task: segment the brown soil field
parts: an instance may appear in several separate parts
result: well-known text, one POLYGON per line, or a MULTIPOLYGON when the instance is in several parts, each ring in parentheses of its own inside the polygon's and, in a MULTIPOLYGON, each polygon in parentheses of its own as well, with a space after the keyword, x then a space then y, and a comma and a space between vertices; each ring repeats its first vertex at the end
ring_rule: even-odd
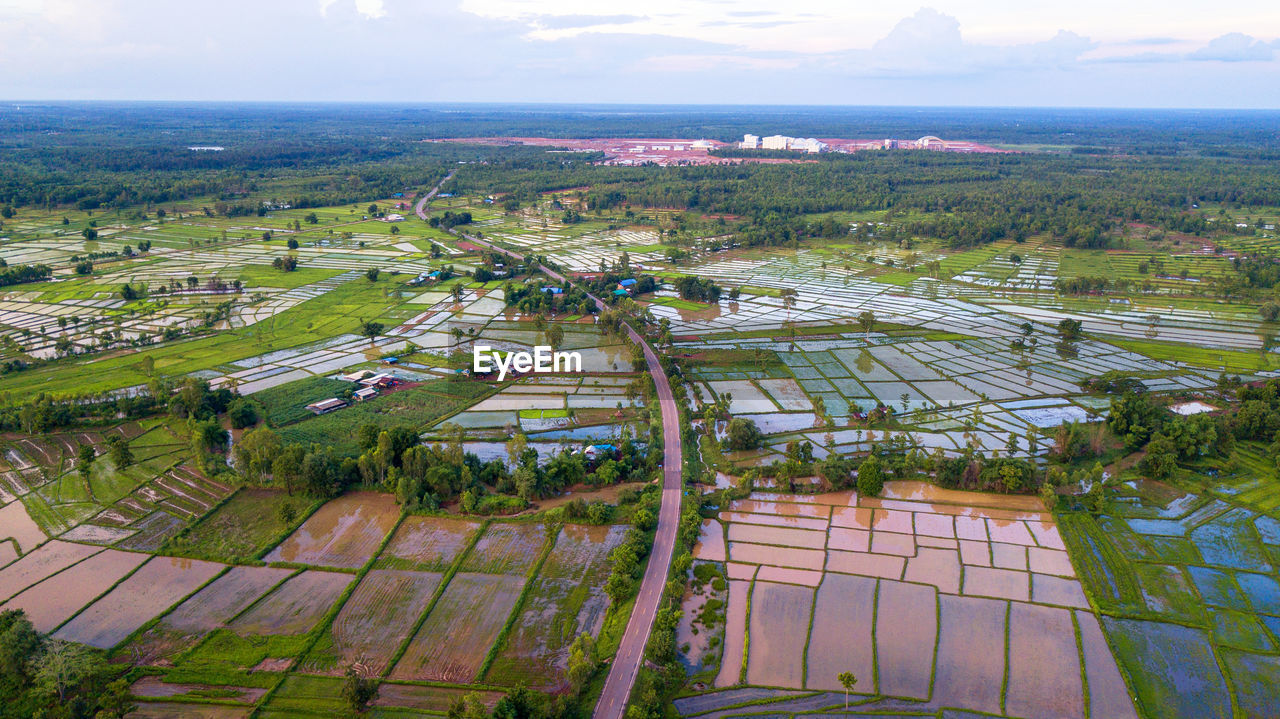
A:
POLYGON ((735 523, 730 525, 728 538, 732 542, 743 542, 820 550, 826 548, 827 536, 825 532, 735 523))
POLYGON ((268 562, 281 562, 343 568, 357 568, 363 566, 373 555, 399 518, 400 510, 393 495, 375 492, 354 492, 328 502, 307 519, 296 531, 264 558, 268 562))
POLYGON ((1002 600, 942 595, 939 599, 940 621, 934 694, 939 704, 1000 715, 1005 661, 1005 618, 1008 604, 1002 600))
POLYGON ((7 600, 24 589, 75 563, 101 551, 100 547, 53 540, 23 556, 0 571, 0 601, 7 600))
POLYGON ((461 551, 465 549, 475 531, 482 525, 478 522, 448 518, 410 516, 403 521, 379 558, 379 567, 442 572, 448 569, 461 551))
POLYGON ((799 688, 804 687, 804 669, 803 656, 814 597, 814 589, 791 585, 755 582, 751 601, 747 679, 750 684, 799 688))
POLYGON ((533 566, 547 540, 546 525, 539 524, 504 522, 490 524, 464 561, 459 571, 486 573, 523 575, 533 566))
POLYGON ((496 574, 460 573, 454 576, 390 675, 396 679, 467 683, 473 682, 482 663, 505 623, 525 584, 524 577, 496 574))
POLYGON ((41 632, 49 632, 53 630, 148 559, 149 555, 107 549, 27 589, 0 607, 4 609, 23 609, 36 629, 41 632))
POLYGON ((1047 719, 1083 719, 1085 709, 1079 659, 1071 610, 1020 603, 1012 603, 1009 614, 1009 670, 1005 709, 1010 715, 1043 717, 1047 719))
POLYGON ((30 517, 21 501, 15 501, 0 508, 0 540, 11 538, 15 540, 23 553, 29 552, 47 539, 46 535, 30 517))
POLYGON ((876 579, 831 574, 826 577, 818 590, 807 657, 808 674, 805 688, 835 691, 844 691, 837 675, 848 670, 858 679, 853 691, 869 694, 875 692, 875 663, 872 631, 875 609, 876 579))
POLYGON ((726 626, 724 644, 719 673, 714 683, 716 687, 724 687, 736 685, 741 674, 744 656, 748 601, 751 589, 751 581, 730 580, 729 585, 726 612, 726 626))
POLYGON ((321 669, 320 673, 341 676, 348 667, 353 667, 364 676, 378 676, 387 668, 387 664, 425 609, 441 580, 441 574, 392 570, 373 570, 368 573, 337 615, 331 628, 332 651, 337 661, 333 666, 321 669))
POLYGON ((116 645, 153 618, 196 590, 224 569, 225 565, 197 560, 166 557, 153 557, 133 574, 58 630, 55 637, 106 649, 116 645))
POLYGON ((733 561, 748 563, 789 567, 814 570, 823 570, 825 555, 822 550, 793 549, 766 545, 730 542, 729 556, 733 561))
POLYGON ((882 580, 879 585, 876 620, 876 640, 880 682, 879 692, 888 696, 928 700, 933 670, 934 648, 937 635, 936 594, 935 588, 886 580, 882 580))
POLYGON ((1091 710, 1090 717, 1112 717, 1116 719, 1138 719, 1128 689, 1121 675, 1096 617, 1090 611, 1075 611, 1075 616, 1079 629, 1084 658, 1091 710))
POLYGON ((232 623, 231 627, 240 635, 299 635, 308 632, 332 605, 354 579, 353 575, 343 573, 307 570, 288 580, 232 623))

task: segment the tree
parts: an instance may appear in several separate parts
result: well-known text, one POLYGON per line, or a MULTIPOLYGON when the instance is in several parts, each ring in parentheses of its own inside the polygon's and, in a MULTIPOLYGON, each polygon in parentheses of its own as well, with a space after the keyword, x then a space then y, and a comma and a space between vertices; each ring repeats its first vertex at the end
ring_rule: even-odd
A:
POLYGON ((563 328, 558 324, 552 324, 547 327, 545 334, 547 343, 553 350, 558 350, 563 341, 564 335, 563 328))
POLYGON ((352 712, 360 714, 367 711, 369 703, 378 696, 378 680, 372 677, 368 678, 360 676, 352 666, 346 670, 342 691, 342 698, 352 712))
POLYGON ((1057 327, 1058 333, 1063 341, 1071 341, 1079 338, 1082 333, 1082 321, 1068 318, 1065 318, 1058 323, 1057 327))
POLYGON ((287 528, 292 526, 297 517, 297 510, 293 504, 289 502, 282 503, 278 510, 278 516, 283 527, 287 528))
POLYGON ((746 450, 758 448, 761 440, 761 434, 755 423, 750 419, 738 417, 730 420, 728 424, 726 442, 729 449, 734 450, 746 450))
POLYGON ((231 424, 234 429, 241 429, 255 425, 258 421, 257 411, 251 402, 243 398, 239 398, 232 402, 228 410, 227 414, 231 424))
POLYGON ((881 462, 877 455, 873 452, 859 467, 857 471, 857 484, 859 495, 866 497, 874 497, 879 495, 883 489, 884 479, 884 474, 881 462))
POLYGON ((108 453, 117 471, 122 471, 133 464, 134 458, 128 443, 121 435, 112 435, 107 438, 108 446, 108 453))
POLYGON ((362 336, 368 338, 372 341, 384 332, 384 324, 374 321, 362 321, 360 327, 360 332, 362 336))
POLYGON ((874 327, 876 323, 876 318, 873 312, 869 310, 865 310, 857 316, 857 323, 860 329, 864 332, 864 336, 869 335, 869 333, 874 327))
POLYGON ((377 282, 379 278, 380 272, 379 268, 371 268, 366 271, 365 275, 369 282, 377 282))
POLYGON ((286 243, 289 250, 295 250, 299 248, 299 243, 297 239, 293 238, 289 238, 286 243))
POLYGON ((42 639, 22 610, 7 609, 0 611, 0 693, 5 685, 22 685, 28 683, 33 667, 32 658, 36 655, 42 644, 42 639))
MULTIPOLYGON (((301 477, 302 465, 305 455, 305 450, 300 444, 290 444, 282 447, 271 463, 271 473, 276 482, 283 483, 286 489, 287 494, 292 495, 298 481, 301 477)), ((269 428, 263 428, 255 431, 261 431, 269 428)))
POLYGON ((246 478, 259 483, 268 475, 272 473, 272 464, 280 453, 283 445, 279 437, 271 428, 264 426, 246 431, 234 446, 233 457, 236 467, 246 478))
POLYGON ((848 709, 848 697, 849 693, 853 688, 857 680, 853 673, 848 671, 838 674, 838 680, 844 689, 845 693, 845 708, 848 709))
POLYGON ((87 444, 79 446, 76 468, 82 478, 87 480, 90 474, 92 463, 96 457, 96 453, 92 445, 87 444))
POLYGON ((590 634, 582 633, 573 642, 569 649, 567 672, 567 677, 574 693, 578 692, 594 674, 599 665, 599 660, 595 641, 590 634))
POLYGON ((103 671, 106 665, 101 656, 82 645, 55 639, 47 642, 44 652, 40 654, 36 662, 33 680, 36 686, 50 695, 56 694, 60 703, 65 703, 69 692, 91 677, 103 671))

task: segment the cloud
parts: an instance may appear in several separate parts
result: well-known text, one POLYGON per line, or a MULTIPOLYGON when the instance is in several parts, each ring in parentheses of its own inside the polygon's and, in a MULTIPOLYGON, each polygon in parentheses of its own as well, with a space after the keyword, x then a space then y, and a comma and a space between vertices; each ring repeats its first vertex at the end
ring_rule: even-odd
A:
POLYGON ((618 25, 629 24, 645 20, 646 16, 628 15, 542 15, 531 21, 542 29, 574 29, 600 26, 605 25, 618 25))
MULTIPOLYGON (((386 12, 384 0, 354 0, 353 5, 356 12, 367 19, 379 19, 386 16, 386 12)), ((327 17, 330 8, 336 4, 339 0, 319 0, 319 12, 322 17, 327 17)))
POLYGON ((1270 61, 1274 56, 1274 43, 1267 43, 1238 32, 1233 32, 1221 36, 1210 41, 1206 46, 1187 55, 1187 59, 1201 61, 1241 62, 1250 61, 1270 61))

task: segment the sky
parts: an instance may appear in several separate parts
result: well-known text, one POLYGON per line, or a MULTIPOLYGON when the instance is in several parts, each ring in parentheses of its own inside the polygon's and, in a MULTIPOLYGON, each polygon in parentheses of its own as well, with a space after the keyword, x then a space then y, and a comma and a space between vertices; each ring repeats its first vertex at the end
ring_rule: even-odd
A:
POLYGON ((0 98, 11 100, 73 100, 502 102, 1226 108, 1280 108, 1280 13, 1274 0, 1076 0, 1048 3, 1007 0, 926 0, 927 4, 877 0, 271 0, 0 0, 0 98))

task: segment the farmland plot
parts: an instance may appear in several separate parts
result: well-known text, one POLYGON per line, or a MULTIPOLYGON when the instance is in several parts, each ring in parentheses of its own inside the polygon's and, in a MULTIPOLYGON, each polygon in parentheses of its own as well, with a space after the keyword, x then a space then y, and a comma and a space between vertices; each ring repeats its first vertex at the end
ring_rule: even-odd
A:
POLYGON ((0 601, 7 600, 24 589, 102 550, 93 546, 53 540, 26 554, 21 558, 0 570, 0 601))
POLYGON ((410 516, 403 521, 377 561, 377 567, 440 572, 449 568, 480 526, 479 522, 449 518, 410 516))
POLYGON ((1 605, 0 609, 23 609, 38 632, 50 632, 146 561, 149 555, 108 549, 96 554, 45 580, 30 587, 1 605))
POLYGON ((525 582, 523 577, 495 574, 458 573, 453 578, 391 673, 392 679, 468 683, 475 681, 477 673, 518 599, 525 582))
POLYGON ((526 682, 531 685, 553 687, 563 681, 569 644, 581 633, 597 635, 610 601, 602 588, 609 571, 608 554, 623 541, 626 527, 565 525, 560 531, 555 545, 529 591, 521 614, 486 677, 490 681, 507 684, 526 682))
POLYGON ((396 649, 423 613, 441 579, 441 574, 398 570, 373 570, 368 573, 337 615, 330 629, 329 643, 309 658, 308 665, 324 674, 339 676, 352 666, 364 676, 378 676, 385 670, 396 649))
POLYGON ((230 626, 240 635, 297 635, 307 633, 338 598, 354 578, 351 574, 313 570, 306 570, 286 581, 246 612, 235 619, 230 626))
POLYGON ((162 557, 153 557, 133 574, 58 630, 55 637, 103 648, 110 648, 122 641, 148 621, 203 585, 224 569, 223 565, 196 560, 162 557))
POLYGON ((547 540, 546 527, 542 524, 495 522, 488 526, 469 554, 465 557, 460 571, 469 572, 509 574, 524 574, 536 561, 547 540))
POLYGON ((730 580, 723 659, 715 687, 736 686, 745 654, 747 685, 840 692, 839 672, 852 671, 857 678, 855 693, 891 697, 860 704, 864 711, 895 714, 952 709, 1012 717, 1084 718, 1098 696, 1114 703, 1103 716, 1134 717, 1125 684, 1107 646, 1096 641, 1098 629, 1052 516, 1040 510, 1036 499, 933 490, 915 483, 888 482, 881 498, 758 493, 719 512, 725 532, 705 532, 695 552, 709 558, 728 540, 726 572, 730 580))
POLYGON ((355 492, 332 500, 318 510, 279 546, 265 557, 265 561, 344 568, 356 568, 366 564, 399 518, 400 509, 391 494, 372 492, 355 492))

